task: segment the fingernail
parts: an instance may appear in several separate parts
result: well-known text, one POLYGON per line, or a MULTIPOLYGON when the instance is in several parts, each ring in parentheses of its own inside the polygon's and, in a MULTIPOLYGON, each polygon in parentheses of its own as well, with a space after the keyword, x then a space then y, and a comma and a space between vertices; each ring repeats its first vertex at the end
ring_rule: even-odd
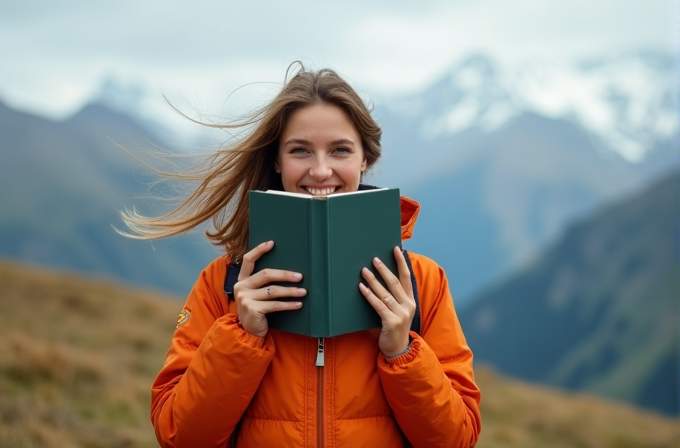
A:
POLYGON ((298 288, 297 290, 297 294, 300 295, 304 295, 306 294, 306 290, 303 288, 298 288))
POLYGON ((363 273, 368 273, 370 272, 368 268, 367 267, 363 267, 362 270, 363 273))
POLYGON ((359 283, 359 287, 361 290, 365 290, 366 288, 366 287, 363 283, 359 283))
POLYGON ((298 273, 293 273, 292 275, 293 279, 294 279, 298 280, 302 278, 302 274, 298 273))
POLYGON ((374 258, 374 263, 377 265, 382 264, 382 261, 377 257, 374 258))

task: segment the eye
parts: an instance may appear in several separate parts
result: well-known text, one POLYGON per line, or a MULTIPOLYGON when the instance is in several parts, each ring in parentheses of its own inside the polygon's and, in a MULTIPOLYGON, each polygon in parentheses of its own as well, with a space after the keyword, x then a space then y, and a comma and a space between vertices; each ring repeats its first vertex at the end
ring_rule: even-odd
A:
POLYGON ((335 148, 333 151, 334 154, 348 154, 352 153, 351 149, 346 147, 337 147, 339 148, 335 148))
POLYGON ((305 148, 301 147, 294 147, 288 151, 291 154, 303 154, 307 153, 307 150, 305 148))

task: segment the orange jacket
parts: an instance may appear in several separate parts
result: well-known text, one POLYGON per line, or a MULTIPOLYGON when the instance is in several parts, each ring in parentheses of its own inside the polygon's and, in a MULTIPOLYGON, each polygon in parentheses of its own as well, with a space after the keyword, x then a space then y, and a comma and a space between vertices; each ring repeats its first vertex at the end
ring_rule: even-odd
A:
MULTIPOLYGON (((153 384, 151 417, 161 446, 179 448, 227 447, 232 443, 239 447, 395 447, 411 445, 416 448, 451 447, 470 447, 476 443, 481 427, 479 409, 480 393, 474 382, 471 352, 461 331, 443 270, 427 257, 409 253, 418 288, 421 313, 421 332, 411 334, 413 341, 408 352, 389 360, 378 349, 379 328, 325 339, 325 367, 315 367, 318 339, 271 329, 263 339, 247 333, 239 323, 234 301, 228 301, 222 289, 229 260, 227 255, 216 259, 201 274, 186 302, 182 321, 175 333, 163 368, 153 384)), ((402 199, 402 238, 409 238, 419 209, 418 203, 402 199)))

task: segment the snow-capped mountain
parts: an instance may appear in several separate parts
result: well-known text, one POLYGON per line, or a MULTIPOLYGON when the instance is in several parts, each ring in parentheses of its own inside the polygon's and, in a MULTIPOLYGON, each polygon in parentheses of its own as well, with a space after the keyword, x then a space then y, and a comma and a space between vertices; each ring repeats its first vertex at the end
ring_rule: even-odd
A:
POLYGON ((680 167, 677 146, 679 132, 672 57, 654 53, 634 53, 571 65, 536 62, 509 69, 484 56, 473 56, 454 66, 446 76, 418 94, 377 103, 375 111, 384 128, 384 156, 372 180, 379 185, 399 187, 424 205, 411 249, 431 255, 452 275, 452 290, 465 300, 494 280, 531 261, 545 246, 558 237, 568 224, 589 214, 605 204, 636 192, 668 171, 680 167))
POLYGON ((501 66, 492 59, 479 55, 472 56, 455 65, 449 73, 422 93, 384 104, 391 113, 417 121, 419 134, 425 139, 436 139, 456 134, 473 127, 486 132, 493 132, 523 113, 531 113, 555 119, 567 119, 579 124, 597 139, 599 145, 619 153, 628 161, 638 162, 653 148, 667 141, 677 134, 679 128, 677 100, 677 74, 675 61, 670 55, 652 52, 640 52, 583 61, 571 64, 536 61, 512 67, 501 66))
POLYGON ((650 151, 677 135, 678 130, 677 75, 675 60, 667 55, 651 53, 637 53, 591 61, 585 61, 571 67, 559 67, 544 65, 528 67, 517 75, 518 95, 525 103, 527 109, 554 118, 568 118, 578 123, 599 139, 602 145, 621 154, 626 160, 634 162, 641 160, 650 151))

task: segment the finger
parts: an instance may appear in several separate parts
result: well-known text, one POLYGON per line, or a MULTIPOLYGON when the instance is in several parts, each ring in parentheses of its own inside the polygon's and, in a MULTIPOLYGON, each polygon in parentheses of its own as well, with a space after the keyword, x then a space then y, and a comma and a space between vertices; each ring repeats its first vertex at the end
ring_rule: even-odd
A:
POLYGON ((298 309, 303 306, 302 302, 294 301, 269 301, 265 302, 259 302, 264 305, 261 309, 260 313, 267 314, 282 311, 289 311, 298 309))
POLYGON ((364 267, 362 270, 362 275, 371 291, 382 303, 386 297, 390 297, 392 294, 386 289, 382 285, 375 276, 368 268, 364 267))
POLYGON ((274 285, 270 285, 265 288, 261 288, 259 297, 255 300, 269 300, 288 297, 304 297, 307 293, 306 289, 302 288, 292 287, 285 287, 274 285))
POLYGON ((370 287, 360 284, 366 288, 366 293, 362 288, 362 292, 367 299, 372 302, 373 307, 378 311, 381 317, 385 317, 397 315, 402 312, 402 308, 400 302, 388 291, 380 284, 372 273, 366 269, 369 272, 365 273, 368 277, 372 277, 372 280, 366 282, 370 282, 370 287), (387 313, 381 315, 379 310, 385 310, 387 313))
POLYGON ((258 316, 262 317, 269 313, 274 312, 292 310, 298 309, 302 307, 302 302, 298 301, 266 301, 250 300, 243 303, 241 308, 239 311, 239 317, 244 322, 252 322, 253 319, 258 320, 258 316))
POLYGON ((264 254, 272 249, 274 245, 274 241, 268 241, 260 244, 245 254, 243 258, 239 275, 238 281, 241 281, 246 278, 250 277, 254 269, 255 262, 264 254))
POLYGON ((258 289, 275 282, 300 282, 303 276, 299 273, 285 270, 265 268, 258 272, 243 280, 242 283, 253 289, 258 289))
POLYGON ((395 246, 394 251, 394 255, 397 262, 399 278, 402 288, 408 297, 413 297, 413 285, 411 279, 411 273, 408 264, 402 251, 398 246, 395 246))
POLYGON ((359 287, 360 291, 369 302, 379 315, 381 319, 390 314, 393 314, 393 312, 385 302, 384 300, 379 298, 371 289, 362 283, 359 283, 359 287))
POLYGON ((384 263, 377 257, 373 259, 373 263, 376 269, 381 276, 388 288, 390 293, 394 296, 396 300, 400 303, 408 299, 403 289, 400 279, 396 277, 384 263))

